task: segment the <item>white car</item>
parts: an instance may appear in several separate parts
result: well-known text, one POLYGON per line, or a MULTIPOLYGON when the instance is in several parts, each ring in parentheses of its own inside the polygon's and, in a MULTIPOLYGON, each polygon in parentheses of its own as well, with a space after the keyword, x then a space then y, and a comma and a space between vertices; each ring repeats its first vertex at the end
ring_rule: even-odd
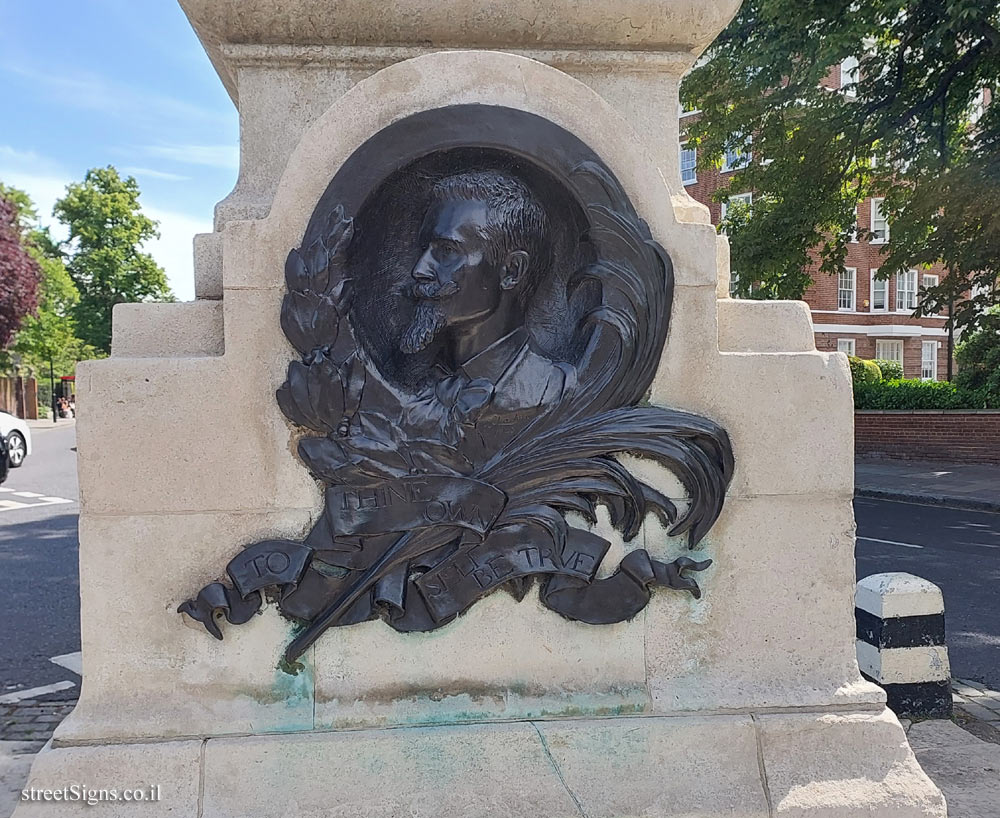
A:
POLYGON ((31 437, 29 427, 26 421, 16 417, 6 412, 0 411, 0 434, 6 442, 10 464, 13 468, 20 467, 31 453, 31 437))

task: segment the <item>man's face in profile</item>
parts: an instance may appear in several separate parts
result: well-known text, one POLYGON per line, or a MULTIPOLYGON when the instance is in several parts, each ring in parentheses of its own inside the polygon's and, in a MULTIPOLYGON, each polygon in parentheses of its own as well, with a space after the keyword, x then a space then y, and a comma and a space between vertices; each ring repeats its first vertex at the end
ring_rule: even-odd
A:
POLYGON ((492 315, 502 303, 504 290, 510 288, 510 281, 504 282, 504 270, 495 262, 488 231, 490 215, 488 205, 481 201, 455 198, 436 203, 429 208, 423 221, 419 236, 422 252, 411 273, 415 281, 412 289, 417 306, 413 320, 400 341, 403 352, 411 353, 424 349, 443 328, 472 323, 492 315))

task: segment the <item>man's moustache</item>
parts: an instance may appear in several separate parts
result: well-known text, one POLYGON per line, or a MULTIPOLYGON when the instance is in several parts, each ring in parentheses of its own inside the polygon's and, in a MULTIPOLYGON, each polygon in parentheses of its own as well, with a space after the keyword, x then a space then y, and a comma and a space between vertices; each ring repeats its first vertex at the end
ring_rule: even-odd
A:
POLYGON ((416 298, 428 301, 437 301, 455 295, 459 289, 458 285, 454 282, 436 283, 438 282, 418 282, 411 287, 411 295, 416 298))

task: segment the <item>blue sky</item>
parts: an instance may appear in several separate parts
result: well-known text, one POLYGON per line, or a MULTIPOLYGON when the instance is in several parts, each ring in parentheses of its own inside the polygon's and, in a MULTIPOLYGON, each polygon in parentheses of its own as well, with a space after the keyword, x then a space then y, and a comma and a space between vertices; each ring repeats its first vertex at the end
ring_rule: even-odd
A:
POLYGON ((178 299, 193 299, 191 236, 211 230, 213 206, 232 189, 238 170, 238 115, 176 0, 0 0, 0 87, 4 90, 0 113, 0 181, 26 190, 35 199, 44 221, 51 223, 51 208, 68 183, 81 180, 88 168, 112 164, 139 181, 143 209, 160 223, 161 238, 146 247, 167 273, 178 299))

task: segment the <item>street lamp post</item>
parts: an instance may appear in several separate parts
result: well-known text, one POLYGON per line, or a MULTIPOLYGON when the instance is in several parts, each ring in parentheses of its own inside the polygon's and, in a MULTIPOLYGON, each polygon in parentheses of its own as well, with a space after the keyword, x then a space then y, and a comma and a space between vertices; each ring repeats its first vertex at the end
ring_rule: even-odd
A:
POLYGON ((57 403, 54 386, 54 367, 52 358, 50 356, 50 393, 53 422, 57 423, 58 418, 57 403))

